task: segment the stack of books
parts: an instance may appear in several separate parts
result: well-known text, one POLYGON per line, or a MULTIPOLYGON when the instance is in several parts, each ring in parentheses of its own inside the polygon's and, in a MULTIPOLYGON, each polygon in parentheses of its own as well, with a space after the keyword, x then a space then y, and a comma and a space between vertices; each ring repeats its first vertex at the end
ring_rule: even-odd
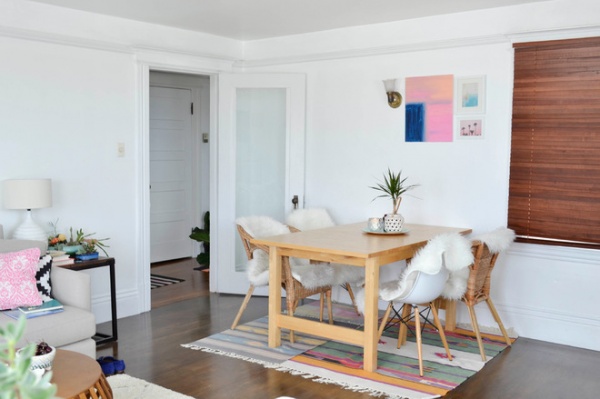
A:
POLYGON ((18 319, 22 314, 28 319, 61 312, 65 310, 63 306, 57 299, 53 299, 38 306, 25 306, 15 309, 2 312, 13 319, 18 319))
POLYGON ((62 266, 72 264, 74 263, 75 259, 70 257, 70 255, 66 254, 62 254, 58 255, 53 255, 52 258, 52 264, 58 266, 62 266))

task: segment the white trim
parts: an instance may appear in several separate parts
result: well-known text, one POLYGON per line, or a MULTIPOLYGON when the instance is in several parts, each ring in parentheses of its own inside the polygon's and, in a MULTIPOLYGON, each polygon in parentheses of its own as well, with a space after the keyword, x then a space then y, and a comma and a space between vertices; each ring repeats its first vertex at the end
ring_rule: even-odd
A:
POLYGON ((146 64, 138 63, 138 86, 136 92, 138 99, 138 133, 136 136, 139 141, 138 150, 138 173, 135 173, 139 180, 138 188, 136 197, 141 198, 138 217, 140 254, 139 259, 142 260, 137 269, 136 274, 141 274, 140 282, 138 286, 141 291, 141 301, 140 305, 142 312, 151 310, 150 279, 150 266, 151 261, 150 246, 150 192, 149 188, 150 184, 149 161, 149 107, 150 85, 150 66, 146 64))
POLYGON ((486 36, 459 38, 447 40, 440 40, 424 42, 410 43, 390 46, 376 47, 329 52, 277 58, 269 58, 254 60, 241 60, 237 61, 232 65, 241 69, 284 64, 292 64, 310 62, 374 56, 441 49, 447 48, 506 43, 510 43, 505 35, 491 35, 486 36))
POLYGON ((10 37, 20 39, 36 41, 84 48, 100 50, 120 53, 133 54, 132 48, 126 45, 89 39, 79 38, 73 36, 56 34, 56 33, 34 31, 26 29, 0 26, 0 36, 10 37))
POLYGON ((520 257, 525 257, 565 262, 598 265, 600 264, 600 251, 591 249, 571 247, 566 247, 542 245, 527 243, 513 243, 507 253, 509 255, 520 257))

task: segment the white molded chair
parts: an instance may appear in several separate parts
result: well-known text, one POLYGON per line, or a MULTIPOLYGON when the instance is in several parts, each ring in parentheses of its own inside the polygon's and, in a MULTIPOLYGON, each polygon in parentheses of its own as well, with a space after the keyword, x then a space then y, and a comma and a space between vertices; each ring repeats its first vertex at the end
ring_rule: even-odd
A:
MULTIPOLYGON (((294 210, 287 218, 286 223, 301 231, 305 231, 330 227, 335 226, 335 223, 326 209, 322 208, 307 208, 294 210)), ((358 314, 359 314, 352 286, 353 285, 359 286, 364 285, 364 269, 359 267, 354 266, 331 263, 330 264, 334 271, 334 280, 333 285, 341 285, 348 293, 352 303, 358 314)))
POLYGON ((379 329, 380 336, 385 327, 394 303, 400 303, 404 306, 398 339, 398 348, 402 345, 407 329, 405 323, 410 316, 410 310, 407 306, 412 307, 416 333, 420 375, 423 375, 422 345, 421 334, 421 314, 419 308, 420 304, 430 308, 434 319, 434 325, 437 329, 449 359, 453 360, 438 315, 435 301, 445 290, 450 274, 449 270, 456 273, 468 267, 473 261, 469 240, 458 234, 445 234, 436 237, 429 241, 425 247, 421 248, 408 264, 400 279, 382 284, 380 288, 380 299, 389 302, 379 329))
MULTIPOLYGON (((233 322, 231 328, 235 329, 253 293, 255 287, 269 284, 269 266, 268 247, 256 244, 250 241, 254 238, 283 234, 298 231, 296 229, 289 227, 267 216, 240 217, 236 221, 238 231, 248 259, 247 276, 250 283, 249 289, 233 322)), ((331 303, 331 287, 334 273, 333 269, 327 265, 310 265, 306 260, 284 258, 282 265, 282 286, 286 292, 286 301, 288 314, 292 316, 300 300, 320 293, 320 320, 323 321, 324 298, 327 297, 329 320, 329 324, 333 323, 331 303)), ((293 343, 293 333, 289 338, 293 343)))
MULTIPOLYGON (((391 295, 394 290, 389 290, 380 292, 380 298, 389 302, 381 323, 379 331, 381 336, 388 319, 394 303, 401 303, 412 307, 415 327, 420 375, 423 376, 421 325, 420 321, 421 317, 419 305, 423 304, 431 309, 435 324, 449 359, 452 360, 452 356, 449 349, 445 336, 443 328, 440 322, 434 301, 438 298, 443 290, 448 278, 448 272, 443 266, 436 274, 429 274, 423 271, 413 270, 404 276, 402 280, 397 283, 403 287, 391 295)), ((403 336, 406 332, 405 322, 409 320, 405 320, 399 325, 401 326, 398 338, 398 349, 401 345, 403 336)))

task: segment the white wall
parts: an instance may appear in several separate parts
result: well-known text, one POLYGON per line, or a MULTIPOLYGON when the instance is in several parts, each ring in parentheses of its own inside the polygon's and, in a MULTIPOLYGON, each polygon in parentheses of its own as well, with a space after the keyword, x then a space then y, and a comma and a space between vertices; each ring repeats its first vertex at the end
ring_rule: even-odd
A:
MULTIPOLYGON (((144 146, 147 142, 142 129, 145 105, 141 103, 142 86, 148 85, 147 66, 195 73, 231 70, 232 62, 241 55, 241 43, 208 35, 69 10, 21 0, 1 0, 0 5, 0 126, 0 179, 48 177, 52 179, 54 200, 51 208, 34 210, 34 218, 50 231, 49 222, 58 220, 59 231, 66 232, 71 227, 97 233, 97 238, 110 237, 108 253, 115 258, 119 318, 149 310, 149 291, 148 286, 149 258, 145 258, 143 213, 145 161, 144 146), (117 143, 125 143, 125 157, 117 157, 117 143)), ((107 269, 91 270, 93 310, 99 322, 110 319, 110 302, 107 269)), ((21 212, 6 210, 0 206, 0 221, 8 238, 23 216, 21 212)), ((208 96, 205 91, 200 98, 206 102, 208 96)), ((206 194, 198 194, 207 202, 206 194)))
MULTIPOLYGON (((387 211, 390 205, 381 200, 370 202, 375 193, 367 187, 388 167, 402 168, 411 181, 422 186, 403 202, 401 211, 410 222, 470 226, 478 233, 506 223, 512 75, 511 41, 595 35, 600 31, 600 5, 594 0, 549 1, 522 6, 245 43, 202 34, 73 11, 20 0, 0 1, 0 160, 0 178, 50 177, 54 180, 54 207, 34 212, 42 223, 60 218, 60 227, 80 227, 111 238, 110 254, 116 258, 120 318, 145 310, 143 275, 145 269, 143 211, 144 189, 144 104, 140 103, 147 68, 196 73, 230 71, 234 65, 249 71, 296 71, 307 74, 307 206, 327 206, 339 223, 362 220, 387 211), (485 140, 447 143, 403 143, 403 109, 391 110, 385 101, 381 79, 449 73, 459 76, 486 75, 488 95, 485 140), (125 143, 126 157, 117 158, 118 142, 125 143)), ((520 335, 599 350, 600 316, 594 306, 600 299, 594 283, 600 278, 600 254, 596 251, 516 244, 500 261, 494 276, 494 298, 507 326, 513 327, 520 335)), ((100 271, 94 274, 93 308, 100 322, 109 318, 107 279, 100 271)), ((17 212, 0 209, 0 220, 9 236, 22 216, 17 212)), ((490 316, 481 316, 480 323, 492 325, 490 316)), ((458 321, 468 320, 462 309, 458 321)))
MULTIPOLYGON (((600 10, 597 1, 553 1, 523 6, 438 17, 246 43, 244 66, 246 71, 287 71, 307 74, 307 175, 306 206, 327 206, 338 223, 356 222, 388 212, 392 204, 382 200, 372 201, 377 192, 369 189, 388 167, 403 171, 410 182, 422 185, 403 200, 400 210, 408 222, 472 227, 475 235, 507 223, 513 64, 512 41, 544 40, 599 34, 600 10), (404 107, 394 110, 387 106, 382 79, 451 74, 460 77, 486 75, 487 109, 485 115, 485 136, 483 140, 456 140, 451 143, 404 143, 404 107)), ((600 314, 595 307, 600 295, 594 284, 600 277, 600 251, 516 244, 500 259, 493 280, 493 299, 506 324, 522 336, 599 350, 600 314)), ((478 310, 480 325, 496 325, 484 304, 478 310)), ((458 323, 469 323, 467 309, 459 306, 458 323)), ((398 265, 386 268, 383 278, 390 278, 398 273, 398 265)), ((338 299, 345 300, 347 296, 338 292, 338 299)))

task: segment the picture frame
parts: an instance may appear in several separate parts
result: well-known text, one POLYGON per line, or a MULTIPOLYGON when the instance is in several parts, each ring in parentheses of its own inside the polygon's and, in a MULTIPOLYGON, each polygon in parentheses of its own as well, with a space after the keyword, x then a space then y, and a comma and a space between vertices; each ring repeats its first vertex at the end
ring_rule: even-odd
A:
POLYGON ((476 76, 474 77, 464 77, 456 78, 455 85, 456 89, 455 96, 455 113, 460 114, 480 114, 485 112, 486 95, 485 80, 485 76, 476 76))
POLYGON ((471 116, 469 117, 460 117, 456 118, 456 135, 457 139, 473 140, 474 139, 483 139, 485 131, 485 121, 483 116, 471 116))

